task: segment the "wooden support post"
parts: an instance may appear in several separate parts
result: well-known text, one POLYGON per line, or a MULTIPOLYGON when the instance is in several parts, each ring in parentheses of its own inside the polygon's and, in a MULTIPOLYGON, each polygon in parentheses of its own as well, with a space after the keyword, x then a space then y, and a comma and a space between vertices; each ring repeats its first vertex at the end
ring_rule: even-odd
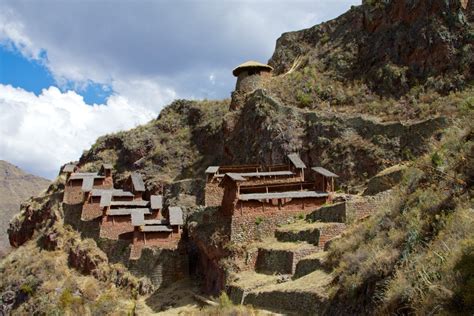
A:
POLYGON ((147 233, 143 232, 144 241, 144 245, 148 244, 147 243, 146 240, 146 234, 147 233))
POLYGON ((334 178, 330 179, 332 180, 332 190, 330 191, 334 192, 335 190, 334 182, 334 178))

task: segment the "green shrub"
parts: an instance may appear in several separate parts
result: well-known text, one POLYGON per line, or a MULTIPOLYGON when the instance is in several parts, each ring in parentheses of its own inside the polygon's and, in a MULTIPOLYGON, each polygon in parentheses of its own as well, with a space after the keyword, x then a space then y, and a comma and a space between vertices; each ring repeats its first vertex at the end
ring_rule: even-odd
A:
POLYGON ((264 219, 261 217, 257 217, 255 220, 255 224, 258 226, 259 225, 263 222, 264 219))

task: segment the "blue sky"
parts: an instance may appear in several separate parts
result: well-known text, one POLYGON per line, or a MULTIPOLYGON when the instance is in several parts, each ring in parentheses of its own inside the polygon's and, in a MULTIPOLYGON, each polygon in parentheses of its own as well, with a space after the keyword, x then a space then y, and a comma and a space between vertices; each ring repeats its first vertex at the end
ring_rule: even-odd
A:
POLYGON ((312 26, 336 17, 345 12, 353 5, 360 4, 360 0, 187 0, 131 1, 127 0, 63 1, 0 0, 0 159, 14 163, 28 172, 52 179, 56 176, 61 164, 76 160, 102 135, 132 128, 157 117, 162 108, 177 98, 200 99, 217 99, 228 98, 236 83, 231 71, 235 66, 247 60, 267 61, 272 55, 276 41, 282 33, 312 26))
POLYGON ((0 83, 23 89, 34 94, 39 95, 43 89, 47 89, 51 86, 58 86, 62 92, 72 90, 83 96, 85 103, 90 105, 95 104, 103 104, 113 91, 109 85, 97 83, 91 81, 87 82, 85 86, 75 86, 74 82, 66 82, 59 85, 55 80, 53 75, 47 67, 47 53, 43 50, 38 57, 41 59, 29 59, 21 54, 19 50, 14 47, 9 47, 6 45, 0 45, 0 83))

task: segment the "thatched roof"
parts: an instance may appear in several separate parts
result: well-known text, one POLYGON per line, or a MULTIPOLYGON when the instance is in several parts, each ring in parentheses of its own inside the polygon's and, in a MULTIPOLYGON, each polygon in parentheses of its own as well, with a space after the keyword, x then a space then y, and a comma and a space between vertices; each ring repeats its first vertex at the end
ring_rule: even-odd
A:
POLYGON ((262 70, 272 71, 273 69, 272 67, 266 64, 261 63, 254 61, 248 61, 236 67, 232 72, 234 76, 238 77, 241 72, 250 68, 258 68, 262 70))

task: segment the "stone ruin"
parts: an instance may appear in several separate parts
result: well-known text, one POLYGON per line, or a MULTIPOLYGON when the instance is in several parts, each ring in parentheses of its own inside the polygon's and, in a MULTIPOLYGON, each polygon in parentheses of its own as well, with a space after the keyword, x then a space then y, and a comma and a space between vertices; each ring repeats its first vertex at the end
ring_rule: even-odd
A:
POLYGON ((130 259, 139 259, 143 248, 176 249, 181 238, 183 222, 183 210, 177 206, 170 207, 166 210, 163 209, 163 195, 151 195, 148 200, 144 199, 146 189, 141 175, 136 172, 131 173, 121 190, 114 188, 111 165, 104 164, 98 172, 80 172, 77 165, 67 164, 62 171, 66 176, 63 204, 80 206, 80 220, 84 222, 99 222, 99 238, 111 240, 125 240, 131 243, 130 259))

